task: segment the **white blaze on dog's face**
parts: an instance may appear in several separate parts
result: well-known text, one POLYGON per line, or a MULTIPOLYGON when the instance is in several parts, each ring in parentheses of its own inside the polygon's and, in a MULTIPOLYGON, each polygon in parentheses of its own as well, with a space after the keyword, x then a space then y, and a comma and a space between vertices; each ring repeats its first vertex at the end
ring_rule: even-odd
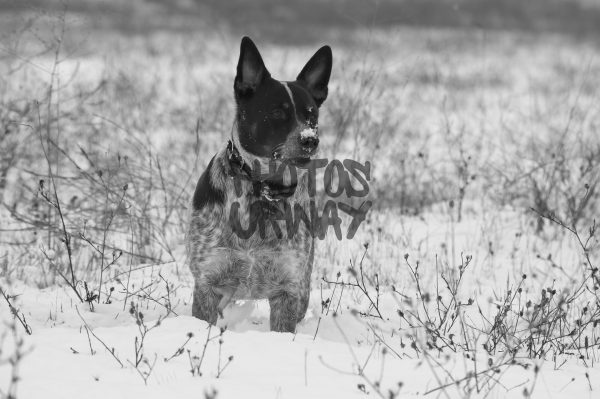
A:
POLYGON ((247 162, 257 159, 263 162, 272 159, 290 160, 300 164, 308 162, 315 153, 319 144, 318 129, 318 118, 319 108, 327 96, 327 87, 331 73, 332 59, 331 50, 327 45, 318 50, 303 68, 295 81, 283 82, 271 78, 255 45, 249 38, 245 37, 242 41, 234 88, 237 110, 236 120, 237 126, 233 133, 233 141, 247 162))

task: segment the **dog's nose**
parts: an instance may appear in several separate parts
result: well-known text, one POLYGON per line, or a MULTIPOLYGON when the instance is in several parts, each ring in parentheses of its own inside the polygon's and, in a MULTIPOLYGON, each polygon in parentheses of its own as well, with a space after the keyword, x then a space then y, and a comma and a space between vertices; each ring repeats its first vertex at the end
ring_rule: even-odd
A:
POLYGON ((319 143, 319 139, 317 134, 315 130, 310 129, 306 129, 300 133, 300 144, 303 149, 307 152, 311 152, 317 147, 319 143))
POLYGON ((316 148, 317 147, 319 143, 319 139, 316 135, 312 137, 301 137, 300 142, 300 143, 303 148, 304 149, 308 150, 312 150, 316 148))

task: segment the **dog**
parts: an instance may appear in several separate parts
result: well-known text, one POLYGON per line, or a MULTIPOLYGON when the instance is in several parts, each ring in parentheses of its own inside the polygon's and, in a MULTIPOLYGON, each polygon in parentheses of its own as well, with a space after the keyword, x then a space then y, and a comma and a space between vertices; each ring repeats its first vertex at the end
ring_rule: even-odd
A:
MULTIPOLYGON (((278 179, 268 173, 256 173, 257 166, 266 170, 274 161, 300 167, 313 160, 319 145, 318 128, 319 109, 327 97, 332 64, 332 52, 330 46, 323 46, 312 56, 294 81, 278 81, 271 77, 256 46, 250 38, 244 37, 241 41, 239 58, 234 84, 236 114, 230 139, 212 159, 198 181, 193 195, 187 241, 188 249, 188 262, 195 281, 193 296, 192 315, 214 325, 230 301, 241 299, 268 299, 270 307, 270 330, 280 332, 295 332, 297 324, 305 317, 309 303, 310 283, 314 257, 315 239, 308 226, 300 225, 295 233, 284 237, 272 223, 265 226, 264 218, 268 211, 256 215, 250 210, 257 209, 253 204, 271 204, 276 210, 282 200, 297 207, 307 207, 310 200, 305 169, 299 171, 297 179, 278 179), (241 236, 234 222, 238 218, 241 225, 258 224, 262 228, 249 236, 241 236)), ((260 205, 259 210, 269 209, 260 205)))

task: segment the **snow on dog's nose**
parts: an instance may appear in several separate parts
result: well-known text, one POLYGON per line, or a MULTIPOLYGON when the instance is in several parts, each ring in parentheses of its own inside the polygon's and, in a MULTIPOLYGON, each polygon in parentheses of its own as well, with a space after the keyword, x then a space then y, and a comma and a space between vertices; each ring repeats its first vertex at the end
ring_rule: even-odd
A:
POLYGON ((300 132, 300 142, 301 146, 304 151, 309 153, 315 150, 319 143, 319 139, 318 137, 317 130, 309 127, 308 127, 300 132))

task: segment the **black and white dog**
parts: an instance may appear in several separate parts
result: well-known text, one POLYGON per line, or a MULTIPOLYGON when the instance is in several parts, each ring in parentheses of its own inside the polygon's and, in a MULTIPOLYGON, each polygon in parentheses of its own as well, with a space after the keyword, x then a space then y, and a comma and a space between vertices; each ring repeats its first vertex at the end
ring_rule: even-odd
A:
POLYGON ((188 233, 188 261, 195 280, 192 312, 194 316, 213 324, 229 302, 236 299, 268 299, 270 304, 270 326, 273 331, 295 332, 297 323, 304 318, 308 307, 311 274, 314 255, 314 237, 308 226, 298 226, 296 231, 283 237, 272 224, 261 223, 261 215, 251 212, 255 203, 273 205, 277 209, 279 199, 285 198, 286 203, 302 207, 307 206, 309 201, 306 169, 292 179, 275 178, 267 173, 257 173, 257 167, 265 171, 276 162, 283 162, 300 167, 310 162, 318 147, 318 124, 319 108, 327 97, 332 64, 332 53, 329 46, 321 47, 307 63, 294 81, 285 82, 273 79, 264 64, 261 55, 251 39, 243 37, 234 88, 237 111, 231 139, 223 149, 215 155, 198 181, 193 198, 191 220, 188 233), (236 228, 258 223, 263 231, 247 236, 239 233, 236 228))

